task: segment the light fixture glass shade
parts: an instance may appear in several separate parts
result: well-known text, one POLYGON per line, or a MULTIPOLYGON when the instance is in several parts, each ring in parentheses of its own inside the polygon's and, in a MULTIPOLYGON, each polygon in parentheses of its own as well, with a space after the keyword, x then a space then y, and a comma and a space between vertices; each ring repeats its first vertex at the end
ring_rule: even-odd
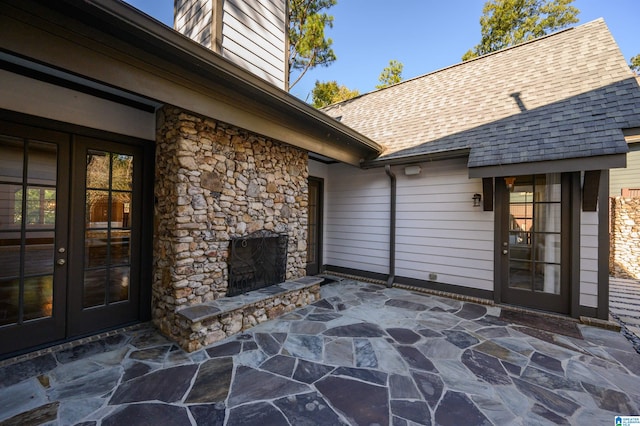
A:
POLYGON ((405 175, 410 176, 417 175, 421 173, 421 168, 419 165, 415 165, 413 166, 406 166, 404 170, 405 175))

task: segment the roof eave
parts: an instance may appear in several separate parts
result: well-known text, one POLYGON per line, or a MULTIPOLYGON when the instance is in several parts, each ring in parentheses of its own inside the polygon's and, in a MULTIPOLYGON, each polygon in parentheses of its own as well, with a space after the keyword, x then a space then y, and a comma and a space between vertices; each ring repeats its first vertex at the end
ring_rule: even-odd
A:
POLYGON ((352 158, 356 153, 365 160, 377 157, 384 149, 381 145, 264 80, 241 68, 208 49, 121 1, 109 0, 62 0, 57 2, 41 1, 46 7, 55 8, 68 13, 72 8, 95 18, 93 24, 101 24, 100 30, 139 47, 155 46, 158 50, 153 53, 167 60, 176 61, 191 71, 215 80, 224 84, 265 107, 272 108, 293 118, 299 123, 311 129, 316 134, 326 136, 318 143, 328 143, 334 145, 331 150, 341 149, 350 150, 352 158))
POLYGON ((470 148, 462 148, 459 149, 435 152, 400 156, 389 158, 382 157, 378 159, 363 162, 360 166, 364 169, 370 169, 380 167, 399 165, 406 165, 434 161, 446 160, 450 159, 469 158, 470 148))
POLYGON ((626 153, 611 154, 587 157, 580 157, 564 159, 534 162, 505 164, 474 167, 469 167, 469 178, 485 178, 505 176, 512 176, 534 174, 553 173, 572 172, 592 170, 605 170, 626 167, 626 153))
POLYGON ((221 56, 181 34, 159 23, 126 3, 109 0, 84 0, 88 3, 110 15, 115 19, 121 19, 136 29, 145 33, 152 37, 160 43, 168 45, 192 57, 195 61, 208 67, 215 75, 223 78, 254 98, 280 103, 299 114, 319 123, 331 130, 343 135, 373 151, 378 155, 383 151, 383 147, 370 139, 322 112, 301 101, 297 98, 230 62, 221 56))

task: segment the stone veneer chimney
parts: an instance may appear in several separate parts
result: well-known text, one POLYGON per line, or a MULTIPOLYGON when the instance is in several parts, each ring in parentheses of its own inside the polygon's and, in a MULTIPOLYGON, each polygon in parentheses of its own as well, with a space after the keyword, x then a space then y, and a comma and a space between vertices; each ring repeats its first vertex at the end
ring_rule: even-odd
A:
POLYGON ((195 115, 171 106, 165 106, 158 114, 155 181, 156 208, 154 246, 153 319, 162 332, 170 336, 179 336, 184 329, 175 313, 180 309, 217 299, 226 295, 228 280, 229 239, 247 235, 258 230, 267 230, 288 235, 286 280, 294 280, 305 276, 307 242, 308 190, 308 160, 307 153, 291 146, 256 135, 215 120, 195 115))

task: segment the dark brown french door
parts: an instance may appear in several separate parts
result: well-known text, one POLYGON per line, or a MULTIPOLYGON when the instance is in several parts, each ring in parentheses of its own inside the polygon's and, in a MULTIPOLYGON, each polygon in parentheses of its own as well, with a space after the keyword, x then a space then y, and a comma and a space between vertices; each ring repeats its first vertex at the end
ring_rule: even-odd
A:
POLYGON ((321 255, 322 249, 322 220, 323 180, 318 178, 310 177, 308 183, 308 221, 307 244, 307 264, 306 271, 307 275, 316 275, 320 273, 322 261, 321 255))
POLYGON ((570 305, 569 253, 571 248, 569 235, 570 223, 570 176, 559 174, 541 174, 500 178, 496 178, 496 194, 501 199, 500 230, 501 241, 498 255, 500 268, 501 301, 505 303, 533 308, 565 314, 569 313, 570 305))
POLYGON ((0 122, 0 356, 90 333, 134 321, 139 318, 142 166, 143 156, 139 147, 12 123, 0 122))
POLYGON ((65 304, 60 302, 66 298, 66 271, 68 220, 62 212, 69 210, 68 197, 69 167, 69 136, 63 133, 29 128, 17 125, 7 125, 3 124, 0 139, 0 353, 8 353, 45 342, 62 339, 65 335, 65 304))
POLYGON ((83 182, 72 193, 72 211, 77 219, 71 223, 71 233, 69 267, 69 280, 72 285, 68 298, 68 332, 72 335, 78 335, 134 321, 138 318, 139 303, 141 220, 142 154, 137 147, 78 136, 74 143, 73 182, 83 182))

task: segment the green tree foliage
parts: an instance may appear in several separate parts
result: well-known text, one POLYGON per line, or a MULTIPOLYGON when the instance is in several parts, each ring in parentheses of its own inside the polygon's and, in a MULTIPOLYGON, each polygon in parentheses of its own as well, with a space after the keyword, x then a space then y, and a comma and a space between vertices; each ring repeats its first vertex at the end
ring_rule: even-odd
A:
POLYGON ((392 85, 400 82, 404 79, 402 78, 403 64, 396 60, 389 60, 389 66, 384 68, 379 77, 380 84, 375 86, 378 90, 392 85))
POLYGON ((638 75, 640 75, 640 54, 638 54, 630 59, 630 68, 638 75))
POLYGON ((542 36, 578 22, 579 9, 571 5, 574 0, 488 0, 483 7, 483 14, 480 19, 481 31, 481 42, 463 55, 462 60, 464 61, 498 50, 542 36))
POLYGON ((338 85, 337 81, 332 81, 324 82, 316 81, 312 94, 313 100, 312 105, 316 108, 321 108, 334 103, 350 99, 359 95, 359 90, 352 90, 343 85, 338 85))
POLYGON ((327 14, 322 11, 335 5, 338 0, 288 0, 289 10, 288 22, 289 52, 288 62, 289 90, 301 79, 308 70, 317 66, 327 66, 337 58, 331 48, 332 40, 325 37, 325 28, 333 26, 333 16, 327 14), (291 76, 293 71, 299 72, 296 79, 291 83, 291 76))

